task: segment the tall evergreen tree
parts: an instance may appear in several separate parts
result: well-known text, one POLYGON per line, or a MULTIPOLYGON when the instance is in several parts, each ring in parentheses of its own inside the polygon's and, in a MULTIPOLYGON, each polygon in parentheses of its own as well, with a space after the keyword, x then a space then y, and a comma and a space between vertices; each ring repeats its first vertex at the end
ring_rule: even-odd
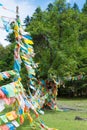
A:
POLYGON ((80 11, 78 6, 77 3, 74 3, 73 8, 75 11, 80 11))
POLYGON ((53 4, 51 3, 49 4, 48 5, 47 10, 50 11, 53 9, 53 4))
POLYGON ((57 9, 59 13, 61 13, 66 10, 66 0, 55 0, 55 4, 57 9))
POLYGON ((87 0, 86 1, 82 9, 82 11, 83 13, 87 14, 87 0))
POLYGON ((24 21, 25 26, 28 26, 29 25, 31 20, 29 16, 27 16, 24 21))

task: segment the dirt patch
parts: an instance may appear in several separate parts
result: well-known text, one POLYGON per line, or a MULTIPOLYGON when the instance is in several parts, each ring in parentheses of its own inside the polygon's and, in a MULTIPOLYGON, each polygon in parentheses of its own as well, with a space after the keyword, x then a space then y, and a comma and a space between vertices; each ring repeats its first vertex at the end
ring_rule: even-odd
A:
POLYGON ((87 121, 87 118, 82 118, 78 116, 77 117, 76 115, 75 120, 83 121, 87 121))

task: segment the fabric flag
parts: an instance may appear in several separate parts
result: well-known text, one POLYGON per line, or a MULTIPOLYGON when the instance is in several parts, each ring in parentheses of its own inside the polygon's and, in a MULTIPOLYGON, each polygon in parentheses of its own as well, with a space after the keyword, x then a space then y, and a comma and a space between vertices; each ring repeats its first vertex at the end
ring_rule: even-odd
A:
POLYGON ((21 94, 19 94, 17 98, 19 103, 20 107, 23 108, 25 107, 25 102, 21 94))
POLYGON ((0 125, 0 130, 9 130, 9 127, 6 125, 2 125, 1 127, 0 125))
POLYGON ((5 94, 9 97, 15 97, 15 93, 14 90, 15 88, 14 83, 12 83, 2 86, 1 90, 5 93, 3 94, 5 94))
POLYGON ((6 6, 5 8, 1 2, 0 5, 3 9, 4 9, 14 13, 17 13, 14 11, 6 8, 6 6))
POLYGON ((6 117, 9 118, 7 119, 11 121, 15 119, 14 118, 12 114, 11 113, 11 112, 7 113, 6 112, 6 117))
POLYGON ((12 111, 11 113, 13 116, 15 120, 17 117, 16 111, 12 111))
POLYGON ((4 73, 3 71, 2 74, 2 75, 4 79, 8 78, 4 73))
POLYGON ((28 53, 28 51, 25 46, 24 46, 20 44, 21 48, 21 51, 27 53, 28 53))
POLYGON ((32 40, 24 39, 24 41, 26 44, 30 44, 30 45, 34 44, 32 40))
POLYGON ((21 68, 19 60, 15 60, 14 63, 14 69, 16 72, 20 72, 21 68))
POLYGON ((19 114, 22 115, 23 114, 23 110, 20 106, 19 108, 19 114))
POLYGON ((9 130, 15 130, 16 129, 14 125, 12 123, 8 123, 5 125, 9 127, 9 130))
POLYGON ((1 73, 0 74, 0 80, 3 80, 3 77, 1 73))
POLYGON ((7 72, 4 72, 4 75, 8 76, 6 77, 9 78, 10 76, 11 75, 7 72))
POLYGON ((2 18, 1 18, 5 29, 7 33, 8 32, 11 32, 11 30, 9 22, 6 21, 2 18))
POLYGON ((33 49, 32 48, 28 48, 28 50, 31 54, 33 51, 33 49))
POLYGON ((7 119, 11 121, 16 119, 17 117, 16 111, 14 111, 6 113, 6 117, 9 118, 7 119))
POLYGON ((24 119, 23 115, 20 115, 20 124, 23 124, 24 123, 24 119))
POLYGON ((16 127, 19 127, 21 125, 15 120, 13 122, 12 120, 12 124, 16 127))
POLYGON ((33 121, 33 119, 29 113, 28 114, 28 118, 31 124, 33 121))
POLYGON ((0 80, 3 80, 5 78, 6 79, 11 77, 12 76, 16 75, 15 71, 12 70, 10 71, 1 72, 0 75, 0 80))
POLYGON ((39 113, 43 115, 44 115, 44 111, 40 110, 38 110, 39 113))
POLYGON ((32 40, 32 37, 27 34, 26 35, 22 35, 24 39, 25 38, 31 40, 32 40))
POLYGON ((13 70, 9 71, 6 71, 11 75, 15 75, 17 73, 13 70))
POLYGON ((34 69, 30 69, 29 72, 29 74, 35 75, 35 70, 34 69))
MULTIPOLYGON (((25 100, 25 104, 28 108, 29 110, 32 106, 32 104, 28 101, 26 100, 28 99, 23 99, 25 100)), ((34 108, 33 107, 33 109, 34 109, 34 108)))
POLYGON ((30 88, 34 90, 35 92, 36 90, 36 88, 32 85, 30 85, 30 88))
MULTIPOLYGON (((6 90, 7 89, 2 86, 1 90, 7 97, 8 95, 8 91, 6 90)), ((0 91, 0 93, 1 93, 1 92, 0 91)))
POLYGON ((0 3, 0 6, 2 6, 4 5, 0 3))
POLYGON ((4 108, 4 105, 7 104, 8 105, 14 103, 16 99, 14 97, 10 98, 7 98, 5 94, 4 95, 3 91, 0 90, 0 98, 1 96, 0 103, 0 110, 1 112, 4 108))
POLYGON ((9 122, 8 121, 6 117, 6 115, 2 115, 1 117, 0 115, 0 119, 5 123, 9 122))
POLYGON ((5 109, 5 105, 4 107, 5 104, 5 101, 2 99, 0 99, 0 112, 4 110, 5 109))
POLYGON ((0 112, 2 112, 5 108, 5 106, 0 104, 0 112))

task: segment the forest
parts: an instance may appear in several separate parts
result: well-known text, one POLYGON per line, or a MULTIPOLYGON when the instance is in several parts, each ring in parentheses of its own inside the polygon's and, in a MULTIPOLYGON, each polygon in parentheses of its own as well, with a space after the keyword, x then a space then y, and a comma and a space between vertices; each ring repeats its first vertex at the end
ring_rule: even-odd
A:
MULTIPOLYGON (((75 2, 73 6, 72 6, 64 0, 55 0, 55 2, 48 5, 47 9, 43 11, 40 7, 37 8, 32 16, 33 17, 27 16, 26 15, 24 20, 25 30, 30 33, 32 37, 35 44, 33 45, 35 52, 35 57, 34 59, 39 65, 36 71, 37 75, 36 74, 37 77, 45 80, 47 79, 51 79, 54 77, 57 81, 61 81, 61 85, 58 89, 58 96, 63 97, 87 97, 87 0, 86 1, 81 10, 75 2)), ((6 39, 7 40, 11 43, 9 45, 5 47, 4 48, 2 44, 0 44, 0 72, 13 69, 14 57, 14 53, 15 39, 13 33, 9 33, 6 39)), ((22 81, 25 86, 26 89, 27 87, 27 77, 26 70, 23 64, 22 65, 22 69, 21 74, 23 78, 23 81, 22 81)), ((1 86, 1 81, 0 84, 1 86)))

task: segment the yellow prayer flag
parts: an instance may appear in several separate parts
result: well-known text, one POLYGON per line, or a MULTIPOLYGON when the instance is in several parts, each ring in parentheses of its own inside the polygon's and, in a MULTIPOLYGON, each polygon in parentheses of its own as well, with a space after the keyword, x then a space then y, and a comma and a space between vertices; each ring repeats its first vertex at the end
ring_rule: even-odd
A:
POLYGON ((30 53, 34 51, 33 50, 32 48, 28 48, 28 50, 30 53))
POLYGON ((19 29, 18 25, 15 25, 14 28, 15 31, 18 31, 19 29))
POLYGON ((6 117, 10 120, 14 120, 14 117, 13 116, 10 112, 6 114, 6 117))
POLYGON ((34 44, 32 40, 24 39, 24 42, 27 44, 32 44, 30 45, 34 44))
POLYGON ((6 117, 11 121, 17 118, 17 115, 15 111, 10 112, 6 113, 6 117))
POLYGON ((27 57, 23 56, 21 56, 21 58, 27 61, 29 59, 27 57))
POLYGON ((33 121, 33 120, 29 113, 28 114, 28 118, 31 124, 33 121))
POLYGON ((14 33, 16 38, 20 35, 19 34, 16 30, 14 33))
POLYGON ((3 80, 3 78, 1 74, 0 75, 0 80, 3 80))

